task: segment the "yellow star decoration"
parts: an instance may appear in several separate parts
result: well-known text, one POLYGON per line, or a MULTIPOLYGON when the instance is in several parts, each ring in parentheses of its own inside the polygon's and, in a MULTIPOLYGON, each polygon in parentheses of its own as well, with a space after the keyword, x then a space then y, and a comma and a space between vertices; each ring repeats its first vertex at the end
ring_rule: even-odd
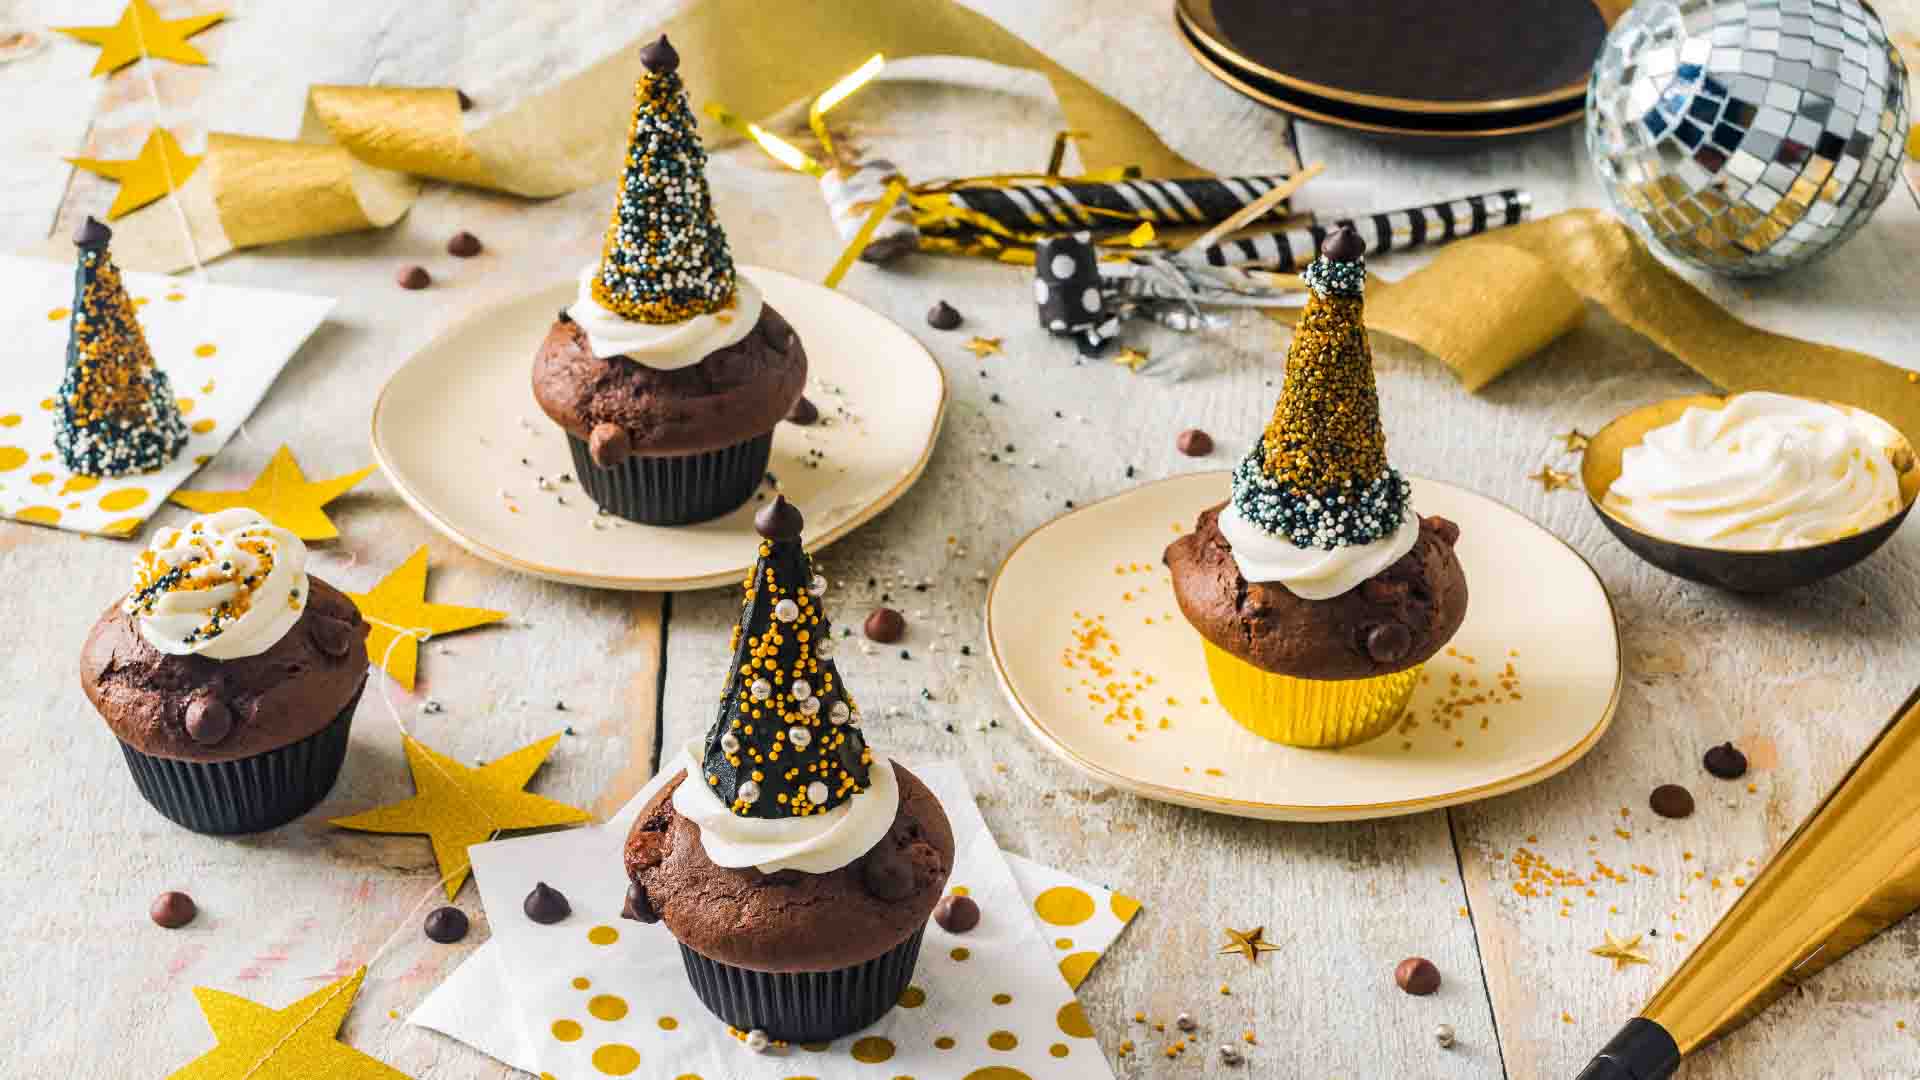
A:
POLYGON ((1571 487, 1573 482, 1572 474, 1543 465, 1538 473, 1531 474, 1526 478, 1539 483, 1545 492, 1550 492, 1565 488, 1571 487))
POLYGON ((171 60, 182 64, 206 65, 207 57, 185 40, 226 18, 223 11, 173 20, 163 19, 147 0, 129 0, 117 23, 111 26, 82 26, 54 27, 59 31, 102 48, 91 75, 95 76, 116 71, 144 57, 171 60))
POLYGON ((282 446, 247 489, 234 491, 178 490, 171 495, 171 501, 203 514, 236 507, 253 508, 272 522, 304 540, 334 539, 340 534, 322 508, 346 492, 374 471, 374 465, 331 479, 308 482, 288 446, 282 446))
POLYGON ((1584 452, 1590 444, 1590 436, 1582 432, 1577 427, 1567 432, 1556 435, 1555 438, 1561 442, 1565 451, 1569 453, 1584 452))
POLYGON ((1001 349, 1002 338, 990 337, 972 336, 963 346, 977 357, 983 358, 999 353, 1001 349))
POLYGON ((156 127, 149 135, 137 156, 132 159, 68 158, 68 162, 78 168, 118 181, 121 185, 107 213, 108 220, 113 220, 142 207, 183 186, 203 159, 202 155, 187 155, 174 136, 165 129, 156 127))
POLYGON ((1132 371, 1138 371, 1147 363, 1150 357, 1149 351, 1128 346, 1121 348, 1113 358, 1114 363, 1128 367, 1132 371))
POLYGON ((1225 956, 1237 954, 1241 955, 1251 963, 1257 964, 1260 953, 1278 951, 1278 946, 1263 940, 1264 926, 1245 931, 1228 928, 1223 931, 1229 941, 1218 950, 1218 955, 1225 956))
POLYGON ((1591 954, 1612 960, 1616 971, 1623 970, 1633 964, 1650 964, 1649 958, 1638 950, 1643 935, 1636 935, 1629 939, 1618 938, 1609 931, 1603 931, 1606 944, 1589 950, 1591 954))
POLYGON ((326 985, 283 1009, 271 1009, 241 997, 205 987, 193 988, 196 999, 218 1045, 170 1075, 169 1080, 238 1080, 258 1076, 327 1078, 331 1080, 405 1080, 406 1075, 337 1040, 338 1033, 360 990, 367 970, 364 966, 351 975, 326 985))
POLYGON ((425 602, 429 549, 424 544, 367 593, 347 593, 372 626, 366 642, 370 658, 408 691, 414 689, 420 637, 407 631, 425 631, 428 636, 435 637, 499 621, 507 614, 497 610, 425 602))
POLYGON ((414 797, 356 815, 332 820, 329 824, 353 830, 390 834, 422 834, 430 837, 448 899, 454 899, 471 870, 468 846, 488 841, 503 831, 576 824, 590 820, 581 809, 521 790, 542 765, 562 735, 555 734, 480 767, 471 769, 406 735, 402 739, 417 793, 414 797))

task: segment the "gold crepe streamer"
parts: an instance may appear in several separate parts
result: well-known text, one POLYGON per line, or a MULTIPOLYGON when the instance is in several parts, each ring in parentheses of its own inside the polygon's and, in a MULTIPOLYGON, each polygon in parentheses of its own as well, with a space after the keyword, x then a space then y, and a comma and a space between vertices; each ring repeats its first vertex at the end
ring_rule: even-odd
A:
POLYGON ((319 85, 310 90, 304 136, 323 135, 372 167, 495 190, 513 190, 512 185, 502 183, 481 161, 466 138, 458 93, 449 89, 398 88, 319 85))
POLYGON ((1730 392, 1768 390, 1830 400, 1861 408, 1888 420, 1911 439, 1920 438, 1920 390, 1906 370, 1855 350, 1810 342, 1747 325, 1660 262, 1624 224, 1603 210, 1576 209, 1454 243, 1429 265, 1397 282, 1369 289, 1368 326, 1423 347, 1451 367, 1469 390, 1477 390, 1580 322, 1581 298, 1595 303, 1719 387, 1730 392))
POLYGON ((837 288, 839 283, 870 242, 879 224, 899 201, 906 189, 902 181, 896 179, 890 182, 883 197, 878 201, 824 280, 826 288, 837 288))

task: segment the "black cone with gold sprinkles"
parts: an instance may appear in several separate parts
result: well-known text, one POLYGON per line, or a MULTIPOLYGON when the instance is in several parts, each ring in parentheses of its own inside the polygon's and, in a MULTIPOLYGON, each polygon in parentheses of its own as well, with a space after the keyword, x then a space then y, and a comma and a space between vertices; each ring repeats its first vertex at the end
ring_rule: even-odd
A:
POLYGON ((857 725, 858 712, 834 665, 832 631, 821 602, 827 582, 816 574, 801 542, 802 516, 782 495, 757 513, 754 525, 763 538, 756 563, 744 585, 746 597, 732 643, 734 658, 727 675, 717 719, 707 736, 703 763, 706 782, 737 816, 774 819, 824 813, 868 788, 871 756, 857 725))
POLYGON ((1388 463, 1369 344, 1363 321, 1364 245, 1349 225, 1332 235, 1303 276, 1312 291, 1288 351, 1283 390, 1263 436, 1237 468, 1233 480, 1233 503, 1247 519, 1301 547, 1325 549, 1370 543, 1392 535, 1405 519, 1410 486, 1388 463))
POLYGON ((672 324, 733 306, 737 276, 727 239, 715 216, 705 170, 707 158, 678 68, 678 56, 664 36, 641 50, 645 71, 636 85, 636 105, 618 202, 604 238, 601 262, 591 286, 595 301, 628 319, 650 324, 672 324))
POLYGON ((188 431, 165 373, 157 368, 118 269, 107 252, 112 230, 89 216, 74 236, 78 254, 65 376, 55 396, 54 443, 64 465, 74 473, 92 477, 110 477, 155 471, 171 463, 188 441, 188 431))

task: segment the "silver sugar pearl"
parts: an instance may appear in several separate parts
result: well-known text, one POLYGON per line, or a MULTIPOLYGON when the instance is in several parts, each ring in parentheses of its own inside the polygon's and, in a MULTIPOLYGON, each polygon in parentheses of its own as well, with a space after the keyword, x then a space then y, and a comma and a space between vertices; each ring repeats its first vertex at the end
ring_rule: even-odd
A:
POLYGON ((823 595, 827 590, 828 584, 823 575, 815 574, 812 578, 808 586, 808 592, 812 595, 817 597, 823 595))
POLYGON ((789 729, 788 734, 789 741, 796 750, 803 750, 810 744, 812 737, 810 731, 803 727, 796 726, 789 729))
POLYGON ((772 694, 772 684, 763 678, 754 680, 750 687, 750 695, 754 701, 766 701, 772 694))
POLYGON ((738 786, 736 793, 739 800, 749 804, 756 803, 760 795, 759 785, 753 781, 745 781, 738 786))
POLYGON ((1434 1029, 1434 1036, 1437 1043, 1441 1048, 1450 1048, 1454 1046, 1456 1037, 1454 1028, 1450 1025, 1442 1023, 1434 1029))
POLYGON ((1223 1064, 1230 1066, 1237 1066, 1243 1063, 1244 1059, 1240 1051, 1235 1047, 1229 1044, 1224 1044, 1219 1047, 1219 1056, 1223 1064))
POLYGON ((829 711, 830 722, 836 726, 844 725, 850 721, 851 711, 848 705, 843 701, 838 701, 833 704, 829 711))
POLYGON ((804 701, 812 697, 813 691, 810 683, 804 679, 795 679, 790 686, 790 693, 795 701, 804 701))
POLYGON ((737 736, 733 732, 729 731, 722 734, 720 741, 720 745, 724 753, 728 755, 734 755, 739 752, 741 744, 737 736))
POLYGON ((820 699, 816 696, 810 697, 800 702, 799 706, 799 710, 803 715, 810 716, 816 715, 820 710, 820 699))
POLYGON ((770 1038, 764 1030, 754 1029, 746 1033, 743 1041, 745 1046, 752 1052, 757 1054, 766 1052, 770 1045, 770 1038))
POLYGON ((1175 1025, 1181 1032, 1191 1032, 1197 1029, 1197 1023, 1187 1012, 1180 1012, 1176 1018, 1175 1025))
POLYGON ((808 785, 806 792, 809 802, 816 806, 823 806, 829 798, 829 791, 826 785, 820 781, 815 781, 808 785))
POLYGON ((799 616, 799 608, 796 602, 790 598, 785 598, 778 601, 774 610, 774 617, 781 622, 795 622, 799 616))

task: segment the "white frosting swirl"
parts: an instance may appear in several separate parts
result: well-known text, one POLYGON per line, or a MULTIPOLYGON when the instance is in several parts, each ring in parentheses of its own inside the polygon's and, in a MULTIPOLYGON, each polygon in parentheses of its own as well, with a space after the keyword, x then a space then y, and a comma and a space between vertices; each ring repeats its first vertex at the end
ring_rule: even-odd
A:
POLYGON ((659 370, 674 370, 695 365, 712 353, 743 340, 760 318, 763 299, 759 289, 743 274, 737 275, 733 307, 717 313, 703 314, 674 324, 654 324, 631 320, 599 303, 590 289, 600 266, 596 261, 581 272, 576 302, 566 310, 569 317, 583 330, 595 355, 602 357, 623 355, 645 366, 659 370))
POLYGON ((1668 541, 1715 549, 1754 551, 1789 549, 1822 543, 1870 529, 1896 514, 1903 503, 1898 478, 1889 453, 1902 444, 1898 432, 1884 421, 1861 411, 1783 394, 1757 392, 1734 395, 1720 408, 1690 407, 1676 422, 1648 431, 1641 444, 1623 451, 1621 473, 1605 493, 1601 505, 1637 529, 1668 541))
POLYGON ((185 527, 162 529, 139 558, 134 587, 123 608, 135 618, 142 636, 160 652, 171 655, 195 654, 222 661, 261 654, 280 640, 298 620, 309 596, 305 544, 292 533, 273 525, 253 509, 233 508, 193 519, 185 527))
POLYGON ((689 742, 686 752, 687 779, 678 786, 672 800, 675 810, 698 826, 705 853, 715 865, 728 868, 754 866, 766 874, 787 869, 813 874, 825 874, 848 864, 873 848, 887 833, 897 813, 900 793, 893 765, 877 751, 872 751, 869 788, 823 814, 771 819, 743 817, 732 812, 703 780, 702 742, 689 742))
POLYGON ((1218 523, 1243 577, 1249 582, 1278 583, 1305 600, 1326 600, 1343 594, 1389 567, 1412 549, 1420 533, 1420 521, 1409 509, 1393 534, 1362 545, 1343 545, 1328 549, 1301 547, 1249 520, 1231 503, 1219 514, 1218 523))

